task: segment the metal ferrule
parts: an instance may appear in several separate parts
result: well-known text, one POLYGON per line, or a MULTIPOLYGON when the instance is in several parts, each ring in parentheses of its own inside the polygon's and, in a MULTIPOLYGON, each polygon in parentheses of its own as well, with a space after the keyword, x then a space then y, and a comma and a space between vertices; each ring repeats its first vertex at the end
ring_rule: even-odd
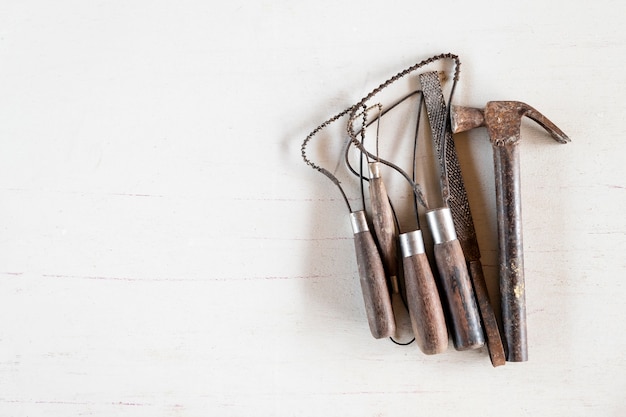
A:
POLYGON ((458 239, 455 231, 451 212, 449 208, 439 208, 426 212, 426 216, 432 235, 435 244, 438 244, 458 239))
POLYGON ((421 230, 415 230, 415 231, 404 233, 399 235, 399 238, 402 254, 404 258, 419 254, 425 253, 425 249, 422 235, 421 230))
POLYGON ((361 233, 369 230, 365 213, 366 212, 362 210, 350 213, 350 219, 352 227, 354 234, 361 233))
POLYGON ((370 179, 381 178, 381 169, 380 171, 381 166, 379 162, 372 162, 368 164, 370 173, 370 179))

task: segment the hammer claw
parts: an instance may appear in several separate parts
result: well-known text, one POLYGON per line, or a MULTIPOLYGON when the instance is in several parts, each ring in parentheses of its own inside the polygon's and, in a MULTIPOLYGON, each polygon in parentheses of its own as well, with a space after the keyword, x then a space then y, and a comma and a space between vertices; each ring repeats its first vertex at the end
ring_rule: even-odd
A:
POLYGON ((540 125, 558 142, 564 144, 570 142, 569 137, 544 115, 531 106, 525 103, 517 101, 494 101, 488 102, 485 109, 479 109, 461 106, 452 106, 451 113, 451 123, 453 133, 458 133, 470 130, 477 127, 485 126, 488 128, 492 141, 504 144, 508 138, 513 138, 519 139, 519 129, 522 117, 526 116, 540 125))
POLYGON ((525 105, 527 109, 524 114, 524 115, 537 123, 541 126, 558 142, 564 144, 570 142, 570 138, 560 129, 552 122, 546 117, 538 111, 532 107, 523 103, 519 103, 525 105))

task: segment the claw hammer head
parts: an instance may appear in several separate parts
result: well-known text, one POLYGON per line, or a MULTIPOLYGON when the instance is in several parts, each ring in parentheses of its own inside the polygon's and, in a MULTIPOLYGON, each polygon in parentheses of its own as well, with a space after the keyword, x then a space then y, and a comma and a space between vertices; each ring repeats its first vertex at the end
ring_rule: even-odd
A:
POLYGON ((557 142, 566 143, 571 140, 557 126, 534 108, 524 103, 516 101, 489 101, 484 110, 469 107, 453 106, 451 110, 451 121, 453 133, 463 132, 477 127, 484 126, 488 129, 489 136, 493 144, 497 146, 514 145, 519 141, 521 120, 523 116, 529 117, 545 129, 557 142))

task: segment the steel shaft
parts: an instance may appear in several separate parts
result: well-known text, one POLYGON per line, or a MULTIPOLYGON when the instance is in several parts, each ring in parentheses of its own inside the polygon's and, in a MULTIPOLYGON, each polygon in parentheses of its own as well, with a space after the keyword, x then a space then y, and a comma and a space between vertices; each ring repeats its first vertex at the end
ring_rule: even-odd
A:
POLYGON ((508 361, 517 362, 528 360, 525 296, 521 202, 519 159, 519 149, 516 144, 502 145, 493 144, 496 179, 496 200, 499 247, 499 268, 501 303, 505 340, 508 361))

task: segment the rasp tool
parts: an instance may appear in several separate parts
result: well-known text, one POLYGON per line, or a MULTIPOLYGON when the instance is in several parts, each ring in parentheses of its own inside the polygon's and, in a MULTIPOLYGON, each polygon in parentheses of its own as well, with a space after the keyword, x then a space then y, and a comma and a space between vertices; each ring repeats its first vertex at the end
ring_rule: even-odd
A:
POLYGON ((444 203, 449 207, 457 237, 466 261, 468 270, 473 286, 486 336, 486 340, 492 365, 496 367, 505 364, 505 354, 496 318, 490 302, 480 259, 480 253, 467 195, 461 174, 461 170, 448 119, 449 112, 446 105, 438 73, 433 71, 419 75, 422 88, 436 152, 443 176, 447 177, 442 188, 444 203))
MULTIPOLYGON (((439 273, 439 278, 445 302, 450 318, 450 327, 455 349, 460 350, 475 349, 484 346, 485 342, 479 311, 461 246, 457 238, 450 208, 447 205, 449 185, 446 170, 441 170, 440 184, 443 203, 441 207, 427 211, 426 216, 432 235, 434 243, 434 255, 439 273)), ((434 114, 425 91, 424 92, 426 106, 431 126, 442 125, 434 130, 434 136, 439 135, 439 131, 445 128, 445 116, 442 123, 433 118, 434 114)))

